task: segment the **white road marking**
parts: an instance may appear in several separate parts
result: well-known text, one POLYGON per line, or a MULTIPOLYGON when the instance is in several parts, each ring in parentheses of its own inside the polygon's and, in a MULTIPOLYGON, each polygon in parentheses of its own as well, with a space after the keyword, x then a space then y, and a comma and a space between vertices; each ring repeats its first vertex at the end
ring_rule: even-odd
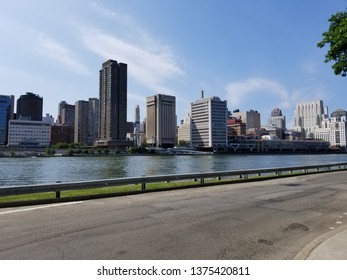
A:
POLYGON ((329 227, 330 230, 334 230, 336 228, 332 227, 329 227))
POLYGON ((83 203, 82 201, 79 201, 75 202, 70 202, 58 204, 49 205, 34 207, 27 208, 21 209, 13 210, 2 212, 0 212, 0 215, 15 213, 20 212, 36 210, 40 209, 49 208, 64 206, 70 205, 83 203))
POLYGON ((342 222, 340 221, 336 221, 336 224, 342 224, 342 222))

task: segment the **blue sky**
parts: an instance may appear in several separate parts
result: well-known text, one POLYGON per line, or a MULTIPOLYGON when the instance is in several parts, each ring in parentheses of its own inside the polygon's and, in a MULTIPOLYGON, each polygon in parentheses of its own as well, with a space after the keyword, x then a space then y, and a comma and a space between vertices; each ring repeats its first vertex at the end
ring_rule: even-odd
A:
POLYGON ((117 0, 110 1, 68 0, 53 1, 37 0, 27 1, 13 0, 2 0, 0 12, 0 94, 18 97, 28 91, 38 94, 44 98, 44 112, 56 117, 58 104, 62 99, 72 104, 76 101, 99 96, 99 71, 103 62, 112 59, 128 64, 128 121, 134 121, 135 106, 140 105, 142 121, 145 116, 145 97, 160 93, 176 96, 178 121, 190 110, 190 104, 199 98, 203 89, 206 96, 217 96, 227 101, 229 110, 238 109, 242 111, 252 109, 260 112, 264 124, 274 108, 280 108, 287 117, 287 124, 291 126, 295 106, 298 102, 321 99, 331 112, 338 108, 347 109, 346 87, 347 79, 333 74, 331 65, 323 62, 327 48, 320 49, 315 46, 329 26, 328 20, 332 14, 347 9, 347 0, 293 0, 289 1, 271 0, 117 0))

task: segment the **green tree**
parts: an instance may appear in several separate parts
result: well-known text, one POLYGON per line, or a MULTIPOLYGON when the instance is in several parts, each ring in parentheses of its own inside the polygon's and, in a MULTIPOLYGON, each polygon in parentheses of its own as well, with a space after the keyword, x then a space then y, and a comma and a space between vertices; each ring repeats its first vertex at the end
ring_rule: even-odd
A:
POLYGON ((53 156, 56 152, 54 148, 52 147, 47 147, 46 150, 45 149, 47 155, 49 156, 53 156))
POLYGON ((190 142, 188 141, 183 140, 179 140, 178 142, 178 146, 184 147, 188 147, 190 144, 190 142))
POLYGON ((327 44, 329 44, 330 48, 325 56, 325 63, 332 61, 336 61, 332 66, 332 67, 336 75, 340 75, 344 77, 347 75, 347 12, 338 12, 332 16, 329 20, 330 24, 329 30, 323 33, 322 32, 323 40, 316 45, 320 48, 323 48, 327 44))
POLYGON ((66 155, 69 156, 73 156, 74 154, 73 150, 70 148, 68 150, 67 148, 66 155))

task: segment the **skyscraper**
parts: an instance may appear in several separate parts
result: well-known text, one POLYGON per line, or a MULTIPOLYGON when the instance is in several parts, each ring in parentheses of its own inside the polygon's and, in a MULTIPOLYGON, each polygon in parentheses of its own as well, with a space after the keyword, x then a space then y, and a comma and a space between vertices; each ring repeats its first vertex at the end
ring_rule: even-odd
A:
POLYGON ((74 126, 75 118, 75 105, 71 105, 69 104, 65 101, 61 101, 59 104, 58 111, 58 118, 57 123, 61 125, 69 125, 74 126))
POLYGON ((147 108, 146 115, 146 133, 147 143, 157 147, 172 147, 175 145, 176 137, 176 129, 177 125, 176 116, 176 100, 175 96, 164 95, 162 94, 157 94, 157 95, 146 98, 146 104, 147 108))
POLYGON ((100 127, 99 136, 101 141, 110 144, 113 142, 126 141, 127 125, 127 64, 121 63, 117 63, 117 61, 109 60, 102 64, 102 68, 100 71, 100 93, 99 97, 100 103, 100 127))
POLYGON ((138 104, 135 108, 135 117, 134 128, 134 132, 136 133, 140 131, 141 131, 140 126, 140 108, 138 104))
POLYGON ((135 124, 140 124, 140 108, 138 104, 135 109, 135 124))
POLYGON ((228 117, 227 101, 223 101, 218 97, 212 97, 202 98, 191 104, 191 146, 199 148, 205 148, 222 149, 226 147, 227 143, 227 115, 228 117))
POLYGON ((78 142, 87 144, 88 142, 88 129, 89 121, 88 123, 89 105, 89 101, 80 100, 75 102, 75 117, 74 138, 74 142, 78 144, 78 142))
POLYGON ((100 113, 99 106, 99 99, 95 98, 89 98, 89 102, 88 119, 88 145, 93 145, 95 141, 99 138, 99 117, 100 113))
POLYGON ((268 124, 276 126, 277 128, 285 130, 286 128, 286 121, 285 116, 282 115, 282 111, 278 108, 276 108, 272 110, 271 115, 268 120, 268 124))
POLYGON ((35 121, 42 121, 43 109, 43 98, 36 94, 29 92, 28 91, 25 95, 21 95, 19 99, 17 101, 17 119, 21 118, 24 119, 35 121))
POLYGON ((0 95, 0 145, 2 145, 7 144, 8 134, 8 126, 9 120, 14 118, 14 97, 13 95, 9 96, 0 95))
POLYGON ((296 109, 294 113, 294 129, 303 133, 304 138, 314 138, 314 133, 316 129, 321 128, 321 124, 323 119, 327 118, 328 115, 327 108, 323 106, 323 100, 316 100, 314 101, 310 101, 297 104, 296 109))

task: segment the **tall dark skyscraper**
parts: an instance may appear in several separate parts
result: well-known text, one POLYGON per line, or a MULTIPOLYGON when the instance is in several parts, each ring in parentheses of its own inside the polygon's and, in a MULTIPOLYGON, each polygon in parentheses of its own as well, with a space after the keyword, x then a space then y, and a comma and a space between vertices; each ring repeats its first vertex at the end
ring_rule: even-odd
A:
POLYGON ((74 142, 77 143, 79 142, 84 143, 88 143, 88 128, 89 124, 88 120, 89 106, 89 101, 80 100, 75 102, 75 119, 74 124, 75 122, 74 133, 74 142))
POLYGON ((19 99, 17 101, 17 119, 22 118, 23 118, 34 121, 42 121, 43 109, 43 98, 36 94, 29 92, 28 91, 25 95, 21 95, 19 99))
POLYGON ((105 141, 109 143, 113 141, 126 141, 127 125, 127 64, 121 63, 117 63, 117 61, 109 60, 102 64, 102 68, 100 71, 100 124, 100 140, 105 141))
POLYGON ((0 145, 7 144, 8 132, 8 124, 10 119, 13 119, 14 115, 14 96, 12 95, 10 96, 0 95, 0 145))
POLYGON ((135 109, 135 124, 139 124, 140 122, 140 108, 138 104, 135 109))

